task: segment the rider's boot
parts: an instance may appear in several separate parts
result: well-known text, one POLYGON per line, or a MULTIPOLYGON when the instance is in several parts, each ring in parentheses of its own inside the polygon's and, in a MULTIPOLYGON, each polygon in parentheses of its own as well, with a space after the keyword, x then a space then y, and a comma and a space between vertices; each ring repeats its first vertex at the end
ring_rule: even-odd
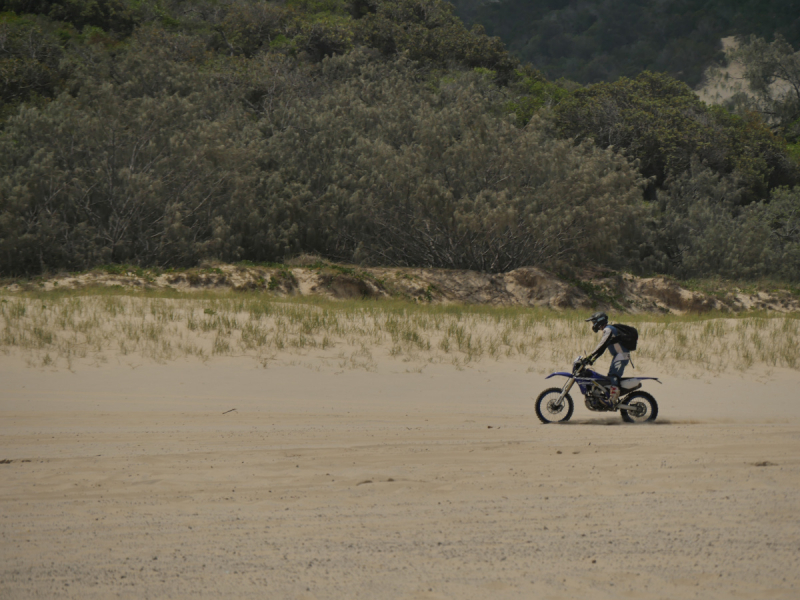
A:
POLYGON ((611 407, 611 408, 615 408, 619 402, 620 390, 619 386, 611 386, 609 389, 609 396, 608 401, 611 407))

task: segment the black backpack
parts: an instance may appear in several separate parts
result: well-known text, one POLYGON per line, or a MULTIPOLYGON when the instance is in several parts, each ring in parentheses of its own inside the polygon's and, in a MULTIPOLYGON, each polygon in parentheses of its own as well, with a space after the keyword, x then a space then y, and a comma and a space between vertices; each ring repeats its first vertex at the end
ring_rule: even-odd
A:
POLYGON ((618 342, 628 350, 633 351, 637 349, 638 335, 638 331, 632 326, 621 324, 613 324, 612 326, 618 331, 618 335, 613 340, 614 343, 618 342))

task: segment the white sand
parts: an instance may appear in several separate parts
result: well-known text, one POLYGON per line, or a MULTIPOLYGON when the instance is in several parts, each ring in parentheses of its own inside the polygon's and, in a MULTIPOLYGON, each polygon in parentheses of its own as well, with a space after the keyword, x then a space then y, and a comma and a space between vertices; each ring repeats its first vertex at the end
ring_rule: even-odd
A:
POLYGON ((376 372, 290 366, 257 367, 252 360, 180 361, 164 365, 77 367, 75 372, 26 368, 24 359, 0 355, 0 461, 0 511, 0 599, 19 598, 480 598, 799 598, 800 589, 800 372, 783 370, 685 380, 672 376, 646 387, 659 399, 660 415, 656 425, 623 425, 619 417, 590 413, 580 402, 570 425, 540 425, 531 399, 551 383, 521 362, 484 360, 460 372, 447 364, 408 374, 402 361, 382 362, 376 372))

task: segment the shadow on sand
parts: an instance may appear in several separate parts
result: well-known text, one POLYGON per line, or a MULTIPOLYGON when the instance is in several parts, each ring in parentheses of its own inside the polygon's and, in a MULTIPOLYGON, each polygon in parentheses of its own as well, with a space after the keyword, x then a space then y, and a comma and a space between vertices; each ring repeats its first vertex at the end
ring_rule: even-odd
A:
POLYGON ((609 417, 605 418, 579 419, 572 419, 565 423, 555 423, 568 426, 573 425, 612 426, 630 426, 628 427, 645 426, 676 425, 695 425, 704 423, 698 420, 682 420, 658 419, 654 422, 636 423, 629 423, 622 421, 620 417, 609 417))

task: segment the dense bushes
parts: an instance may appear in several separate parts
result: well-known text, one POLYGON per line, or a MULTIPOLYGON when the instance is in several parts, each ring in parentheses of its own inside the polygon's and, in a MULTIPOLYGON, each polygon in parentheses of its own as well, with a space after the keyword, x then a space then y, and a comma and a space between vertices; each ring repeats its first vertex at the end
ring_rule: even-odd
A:
POLYGON ((66 22, 79 29, 89 26, 115 32, 129 34, 141 19, 141 4, 129 2, 125 0, 0 0, 0 12, 5 11, 14 12, 18 14, 35 14, 45 16, 55 21, 66 22))
MULTIPOLYGON (((497 89, 478 75, 466 75, 432 89, 414 73, 413 65, 404 59, 386 66, 367 53, 357 52, 325 64, 322 77, 331 85, 309 105, 292 128, 270 139, 268 148, 281 175, 277 181, 301 184, 305 197, 313 200, 314 222, 336 225, 335 232, 314 231, 316 241, 329 234, 330 243, 318 249, 348 259, 376 263, 456 267, 495 271, 554 261, 576 264, 589 254, 603 261, 616 256, 618 235, 642 208, 639 177, 622 158, 587 145, 579 146, 552 139, 533 126, 521 131, 508 120, 490 115, 497 89), (613 214, 619 218, 605 220, 609 238, 594 236, 593 216, 613 214)), ((265 219, 265 228, 275 219, 265 219)))
POLYGON ((16 105, 21 102, 34 100, 38 97, 48 97, 56 94, 62 73, 59 64, 63 57, 63 52, 57 36, 57 26, 48 20, 40 17, 30 16, 17 17, 13 14, 0 14, 0 120, 16 105))
POLYGON ((667 76, 646 72, 633 79, 622 78, 613 83, 602 83, 579 90, 558 104, 555 110, 555 122, 562 135, 580 139, 591 138, 602 147, 617 147, 639 161, 640 170, 645 176, 653 178, 654 189, 662 188, 667 177, 687 172, 694 157, 698 158, 714 172, 733 175, 742 187, 744 203, 767 197, 768 191, 777 186, 791 184, 798 180, 798 165, 788 158, 784 149, 785 142, 775 137, 760 119, 752 115, 737 117, 718 107, 709 108, 685 85, 667 76))
MULTIPOLYGON (((185 91, 186 67, 160 56, 144 33, 117 68, 118 85, 85 78, 76 97, 63 94, 42 109, 26 108, 8 122, 2 137, 2 263, 4 272, 20 273, 57 268, 80 269, 105 261, 168 265, 194 263, 203 258, 279 260, 289 253, 311 250, 348 261, 471 268, 496 271, 528 264, 577 264, 589 254, 597 260, 615 260, 621 235, 642 211, 639 177, 622 158, 594 147, 555 140, 533 127, 521 131, 509 121, 489 114, 497 89, 480 75, 465 74, 432 88, 405 57, 386 63, 364 50, 326 61, 314 75, 314 94, 281 99, 288 106, 281 114, 248 118, 241 105, 227 103, 224 91, 228 78, 208 76, 204 93, 185 91), (595 235, 598 213, 603 224, 607 237, 595 235), (145 82, 142 71, 156 75, 145 82)), ((286 85, 298 73, 271 73, 287 97, 311 86, 286 85)))
POLYGON ((24 108, 8 122, 0 142, 0 167, 4 175, 0 187, 2 214, 0 218, 0 249, 3 272, 24 273, 56 268, 83 269, 99 263, 124 262, 168 265, 192 265, 205 256, 232 257, 224 210, 248 178, 239 176, 239 170, 252 171, 253 157, 247 151, 249 127, 239 110, 228 110, 220 94, 198 93, 127 97, 123 87, 104 82, 85 81, 77 98, 64 93, 42 108, 24 108))
MULTIPOLYGON (((557 270, 592 265, 689 276, 722 275, 800 277, 800 194, 780 186, 796 184, 797 167, 758 116, 741 117, 702 105, 682 83, 653 73, 578 90, 553 83, 531 69, 518 69, 497 41, 462 27, 447 5, 437 0, 261 2, 234 0, 228 3, 135 4, 133 31, 56 22, 47 17, 4 14, 0 20, 0 72, 5 112, 0 113, 0 274, 21 275, 61 269, 79 270, 110 262, 185 267, 207 259, 277 261, 304 251, 360 263, 452 267, 498 272, 533 263, 557 270)), ((57 4, 40 3, 41 11, 49 15, 57 4)))
MULTIPOLYGON (((641 249, 638 271, 669 273, 682 277, 701 277, 713 274, 731 278, 756 278, 768 275, 796 281, 800 275, 800 192, 783 189, 777 190, 769 202, 758 202, 744 207, 738 206, 740 191, 730 177, 720 177, 695 161, 687 172, 671 180, 665 190, 659 192, 659 210, 649 228, 652 233, 641 249)), ((630 263, 636 268, 636 260, 630 263)))
POLYGON ((480 25, 468 31, 454 15, 450 3, 425 0, 399 0, 390 2, 376 0, 362 3, 373 8, 356 22, 356 40, 363 45, 379 49, 386 54, 405 52, 411 59, 443 67, 455 63, 471 68, 482 67, 493 71, 500 83, 507 83, 514 75, 518 62, 509 55, 498 38, 488 38, 480 25))

